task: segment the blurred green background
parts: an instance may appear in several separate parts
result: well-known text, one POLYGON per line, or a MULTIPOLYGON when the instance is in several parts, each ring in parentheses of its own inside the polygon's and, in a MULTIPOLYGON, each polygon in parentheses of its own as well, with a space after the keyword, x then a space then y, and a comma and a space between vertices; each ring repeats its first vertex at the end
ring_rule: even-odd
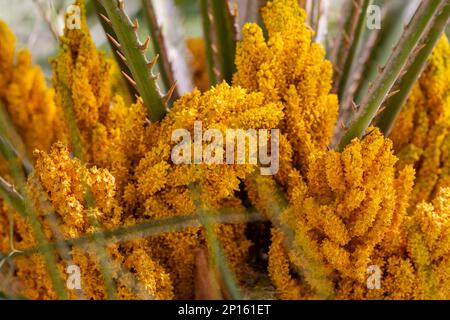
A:
MULTIPOLYGON (((48 76, 51 71, 48 61, 50 57, 54 56, 57 49, 57 44, 54 34, 52 34, 50 24, 56 32, 62 33, 63 24, 63 15, 67 7, 72 4, 72 0, 0 0, 0 19, 4 20, 13 30, 18 40, 18 47, 26 47, 30 49, 34 58, 34 62, 40 64, 48 76)), ((181 21, 173 21, 173 27, 182 32, 188 37, 202 36, 202 27, 199 10, 199 0, 174 0, 182 17, 181 21)), ((98 47, 106 51, 110 50, 102 28, 96 16, 92 0, 87 0, 88 21, 92 36, 98 47)), ((338 21, 345 14, 342 2, 346 0, 330 0, 330 33, 329 42, 333 42, 333 36, 337 31, 338 21)), ((138 17, 141 23, 140 31, 143 39, 148 33, 145 27, 145 19, 142 10, 142 0, 125 0, 126 10, 133 17, 138 17)), ((392 2, 396 1, 406 6, 411 0, 380 0, 392 2)), ((166 32, 173 32, 172 21, 168 26, 166 32)), ((155 0, 155 6, 168 0, 155 0)), ((255 0, 239 0, 242 1, 257 1, 255 0)))

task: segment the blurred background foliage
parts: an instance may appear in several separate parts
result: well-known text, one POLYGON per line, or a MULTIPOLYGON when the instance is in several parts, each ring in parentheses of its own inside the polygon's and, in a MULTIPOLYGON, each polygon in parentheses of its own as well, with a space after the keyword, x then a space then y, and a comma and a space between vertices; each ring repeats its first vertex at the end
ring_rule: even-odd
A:
MULTIPOLYGON (((57 42, 55 38, 55 33, 62 34, 64 12, 71 4, 73 0, 0 0, 0 19, 6 22, 16 34, 18 47, 27 47, 33 54, 34 62, 42 67, 47 76, 51 74, 49 59, 55 55, 57 47, 57 42)), ((199 4, 199 0, 174 0, 179 9, 183 19, 181 23, 184 27, 183 33, 188 37, 202 37, 202 25, 199 4)), ((91 34, 98 47, 107 52, 111 51, 103 30, 95 12, 93 0, 87 0, 87 13, 91 34)), ((339 21, 345 14, 344 0, 331 0, 327 41, 328 45, 328 53, 330 53, 334 38, 339 28, 339 21)), ((141 21, 145 21, 143 9, 141 0, 126 0, 127 10, 133 18, 137 17, 141 21)), ((393 5, 401 7, 410 6, 409 12, 413 14, 415 6, 410 3, 418 3, 418 0, 378 0, 374 3, 384 3, 388 1, 393 5)), ((145 23, 141 23, 140 31, 143 39, 149 33, 145 23)), ((399 38, 401 31, 397 32, 389 28, 393 43, 399 38)), ((156 6, 167 0, 154 0, 156 6)), ((411 16, 398 17, 407 22, 411 16)), ((240 2, 253 2, 262 0, 240 0, 240 2)), ((450 36, 450 26, 446 31, 450 36)), ((169 26, 165 32, 171 32, 169 26)), ((234 2, 238 0, 230 0, 234 2)))

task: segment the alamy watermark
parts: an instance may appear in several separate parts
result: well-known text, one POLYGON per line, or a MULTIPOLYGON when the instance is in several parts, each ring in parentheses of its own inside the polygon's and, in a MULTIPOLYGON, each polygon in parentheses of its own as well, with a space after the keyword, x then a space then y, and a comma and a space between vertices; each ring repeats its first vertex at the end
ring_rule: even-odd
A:
POLYGON ((369 276, 366 283, 368 289, 371 290, 377 290, 381 289, 381 280, 382 272, 379 266, 377 265, 369 265, 367 269, 367 274, 369 274, 369 276))
POLYGON ((184 164, 225 164, 230 165, 237 164, 241 165, 245 164, 256 165, 260 164, 260 171, 261 175, 275 175, 279 169, 279 129, 274 129, 270 130, 264 129, 225 129, 225 139, 220 129, 208 129, 203 133, 203 126, 201 121, 195 121, 193 143, 191 133, 188 129, 177 129, 172 132, 172 142, 177 144, 172 148, 171 157, 172 162, 177 165, 184 164), (270 139, 270 148, 268 141, 270 139))
POLYGON ((367 19, 366 24, 368 29, 371 30, 380 30, 381 28, 381 17, 382 15, 380 6, 376 5, 369 5, 367 9, 367 19))
POLYGON ((80 267, 76 265, 68 265, 66 269, 66 272, 68 275, 67 279, 66 284, 67 289, 72 290, 80 290, 81 288, 81 274, 80 267))
POLYGON ((65 25, 68 30, 81 29, 81 8, 77 5, 70 5, 66 10, 65 25))

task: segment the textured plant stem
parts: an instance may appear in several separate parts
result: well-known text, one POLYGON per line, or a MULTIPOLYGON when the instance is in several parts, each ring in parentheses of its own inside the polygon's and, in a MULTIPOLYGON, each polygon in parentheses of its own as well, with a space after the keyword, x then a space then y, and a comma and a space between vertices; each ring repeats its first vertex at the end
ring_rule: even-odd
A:
POLYGON ((388 61, 375 80, 364 99, 355 118, 350 125, 348 129, 341 139, 338 145, 338 150, 342 151, 354 138, 361 137, 372 121, 377 114, 386 96, 390 91, 407 63, 417 52, 415 49, 423 33, 425 33, 430 22, 436 18, 439 12, 439 6, 444 1, 434 0, 424 0, 417 10, 409 25, 405 28, 404 33, 395 47, 388 61))
POLYGON ((2 140, 0 144, 0 151, 4 156, 10 153, 14 155, 22 165, 24 170, 27 175, 33 170, 31 163, 27 155, 27 151, 22 139, 14 126, 10 117, 6 109, 0 100, 0 139, 2 140))
POLYGON ((404 76, 398 79, 394 87, 393 91, 398 91, 398 93, 386 100, 385 109, 377 123, 378 126, 387 137, 389 135, 393 125, 402 108, 406 102, 410 92, 419 76, 426 65, 428 59, 441 35, 445 30, 450 18, 450 1, 446 1, 448 2, 443 4, 442 10, 436 20, 434 20, 428 33, 424 34, 420 42, 423 47, 416 56, 414 60, 410 62, 410 66, 404 76))
MULTIPOLYGON (((0 178, 0 195, 20 214, 28 221, 39 245, 44 247, 48 246, 49 241, 44 233, 40 222, 32 203, 33 203, 26 186, 26 180, 21 167, 19 165, 16 158, 12 155, 9 155, 6 159, 10 173, 13 177, 13 179, 18 188, 18 192, 2 178, 0 178)), ((59 273, 54 252, 48 249, 44 249, 42 252, 52 283, 54 289, 59 299, 67 299, 67 295, 63 281, 59 273)))
POLYGON ((214 86, 218 84, 218 82, 214 57, 212 36, 211 35, 211 22, 209 12, 209 5, 208 0, 200 0, 200 5, 202 20, 203 30, 203 34, 205 45, 206 55, 207 59, 208 71, 209 85, 214 86))
POLYGON ((205 230, 208 243, 208 247, 213 264, 217 269, 226 288, 227 292, 233 300, 241 300, 241 295, 240 290, 230 268, 225 256, 221 245, 214 228, 211 217, 214 214, 211 209, 205 207, 200 197, 200 192, 198 186, 191 185, 190 189, 194 197, 194 202, 197 208, 197 214, 200 221, 205 230))
POLYGON ((361 7, 358 8, 358 18, 356 26, 353 31, 352 40, 339 81, 338 97, 339 97, 341 101, 345 101, 348 87, 353 73, 354 67, 357 63, 358 53, 363 39, 364 29, 366 28, 367 12, 368 7, 372 4, 373 0, 365 0, 361 3, 361 7))
MULTIPOLYGON (((95 7, 98 19, 102 26, 104 30, 106 35, 108 34, 112 36, 113 38, 117 38, 113 28, 111 26, 102 16, 106 16, 106 12, 101 4, 96 0, 93 1, 95 7)), ((131 74, 131 73, 126 63, 122 59, 117 52, 116 47, 112 40, 108 36, 107 38, 113 53, 116 61, 120 68, 120 70, 127 74, 131 74)), ((122 74, 122 76, 127 86, 130 97, 133 102, 139 94, 137 90, 122 74)))
POLYGON ((103 6, 111 23, 111 25, 115 32, 119 46, 118 50, 122 53, 131 72, 130 80, 135 82, 136 87, 141 96, 148 113, 148 117, 152 122, 156 122, 162 119, 166 113, 166 102, 162 96, 157 85, 155 77, 151 72, 152 64, 145 58, 145 52, 147 43, 141 43, 138 38, 135 29, 137 26, 132 24, 129 18, 123 10, 123 0, 99 0, 103 6))
POLYGON ((348 55, 352 42, 352 35, 354 34, 358 21, 359 13, 359 9, 363 0, 348 0, 347 5, 346 3, 348 9, 346 10, 348 13, 345 19, 341 23, 342 32, 340 34, 336 39, 333 47, 333 51, 331 55, 331 60, 333 63, 334 70, 333 71, 333 92, 338 92, 340 84, 340 80, 343 72, 342 68, 347 60, 348 55))
POLYGON ((24 217, 26 217, 25 212, 24 198, 15 190, 15 188, 4 179, 0 176, 0 197, 20 214, 24 217))
MULTIPOLYGON (((94 242, 96 237, 100 236, 109 243, 119 243, 145 237, 156 236, 166 233, 180 231, 190 228, 202 226, 202 222, 199 218, 198 214, 193 215, 159 219, 144 223, 128 226, 124 226, 109 230, 97 231, 91 234, 84 235, 76 238, 71 238, 57 241, 35 247, 22 250, 15 256, 25 256, 40 252, 45 249, 54 249, 62 243, 74 246, 82 246, 94 242)), ((265 221, 266 219, 256 212, 252 212, 243 214, 234 213, 232 208, 219 210, 219 212, 210 218, 210 222, 214 224, 223 224, 242 223, 258 221, 265 221)))
POLYGON ((230 84, 231 84, 233 75, 236 67, 234 62, 236 49, 236 31, 234 18, 230 10, 229 5, 227 0, 212 0, 211 3, 212 14, 214 21, 215 38, 217 41, 218 57, 221 73, 221 78, 230 84))
POLYGON ((362 71, 364 75, 358 83, 352 98, 358 105, 361 103, 370 83, 375 79, 378 74, 380 65, 384 65, 388 59, 392 51, 392 48, 401 36, 404 25, 403 21, 408 18, 408 13, 415 4, 417 9, 417 0, 408 2, 407 6, 401 3, 393 2, 386 3, 384 0, 375 0, 375 5, 382 7, 383 11, 382 21, 381 19, 382 28, 376 32, 378 35, 373 47, 367 54, 368 58, 367 62, 362 71), (384 30, 389 30, 389 32, 381 32, 384 30))
MULTIPOLYGON (((168 90, 175 81, 175 78, 173 74, 173 68, 171 64, 164 40, 163 33, 159 24, 153 7, 152 0, 142 0, 147 18, 152 41, 153 48, 155 53, 159 55, 158 63, 160 75, 163 83, 168 90)), ((174 98, 178 97, 179 95, 175 93, 174 98)))

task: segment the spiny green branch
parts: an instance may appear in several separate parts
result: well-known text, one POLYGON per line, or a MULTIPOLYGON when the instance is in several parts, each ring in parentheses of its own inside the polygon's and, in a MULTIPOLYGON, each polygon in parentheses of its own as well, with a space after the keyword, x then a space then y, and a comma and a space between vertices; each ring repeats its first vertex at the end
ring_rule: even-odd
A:
POLYGON ((212 0, 208 1, 202 1, 202 10, 203 14, 205 34, 212 32, 209 36, 211 40, 211 46, 214 59, 214 70, 218 81, 224 80, 231 84, 233 75, 236 67, 234 62, 236 49, 237 29, 236 11, 231 8, 228 0, 212 0), (207 22, 204 20, 206 19, 210 20, 207 22), (209 30, 205 28, 209 26, 209 30))
POLYGON ((103 6, 108 16, 101 17, 112 27, 116 34, 117 39, 108 34, 108 38, 114 43, 118 55, 127 65, 131 72, 131 75, 123 73, 127 80, 134 86, 140 94, 144 104, 146 106, 149 118, 152 122, 156 122, 162 119, 166 113, 173 93, 177 84, 173 83, 165 97, 161 93, 157 83, 157 76, 153 75, 152 70, 158 60, 158 54, 151 62, 146 58, 146 52, 150 43, 149 35, 143 43, 138 38, 137 32, 139 25, 137 21, 131 22, 131 20, 125 12, 123 0, 98 0, 103 6))
POLYGON ((340 141, 338 146, 338 150, 342 150, 355 138, 361 137, 373 120, 379 113, 382 104, 386 98, 389 98, 397 92, 389 93, 397 80, 405 70, 403 69, 408 62, 414 59, 418 53, 417 47, 421 38, 429 29, 430 23, 437 19, 442 9, 442 5, 448 2, 447 0, 424 0, 420 5, 411 21, 405 28, 403 35, 395 46, 391 55, 388 61, 384 67, 380 69, 380 73, 375 80, 369 87, 369 91, 362 102, 358 112, 340 141))
MULTIPOLYGON (((106 12, 101 4, 97 1, 93 1, 98 18, 98 19, 102 26, 106 34, 111 35, 113 39, 116 39, 117 37, 114 30, 104 17, 106 17, 106 12)), ((107 37, 116 61, 119 66, 121 71, 125 72, 127 74, 131 74, 131 73, 127 65, 124 61, 119 55, 119 53, 115 49, 115 45, 113 41, 108 37, 107 37)), ((134 100, 139 94, 135 87, 128 81, 124 78, 127 85, 128 91, 130 95, 130 98, 134 100)))
MULTIPOLYGON (((158 60, 159 71, 163 82, 166 88, 170 88, 173 83, 175 83, 175 78, 173 72, 173 67, 171 63, 167 52, 162 30, 158 22, 152 2, 152 0, 142 0, 146 13, 151 36, 152 43, 154 50, 155 54, 158 54, 160 58, 158 60)), ((174 92, 173 98, 175 99, 179 96, 177 92, 174 92)))
POLYGON ((359 18, 362 13, 361 9, 364 0, 352 0, 347 3, 347 8, 346 12, 349 12, 343 21, 342 19, 341 25, 342 31, 338 37, 337 37, 333 47, 333 51, 331 54, 331 60, 333 63, 334 68, 333 77, 333 92, 338 92, 340 87, 341 79, 343 72, 342 68, 345 64, 353 41, 353 37, 358 24, 359 18))
POLYGON ((358 3, 357 10, 358 17, 356 25, 353 31, 353 35, 351 37, 352 41, 345 61, 344 66, 339 78, 338 96, 342 102, 348 100, 347 94, 349 87, 349 83, 351 79, 353 72, 355 66, 358 59, 358 54, 361 44, 365 27, 366 29, 367 10, 373 1, 371 0, 363 0, 362 3, 358 3))
POLYGON ((440 37, 445 30, 445 28, 450 18, 450 1, 441 5, 441 12, 435 21, 433 21, 428 32, 423 35, 418 46, 418 54, 408 63, 409 67, 405 69, 404 76, 398 79, 391 92, 399 92, 387 99, 384 105, 385 109, 377 123, 377 126, 388 136, 394 123, 402 108, 406 102, 409 94, 426 64, 427 60, 440 37))
POLYGON ((209 85, 212 86, 218 84, 218 76, 220 75, 220 71, 216 67, 216 62, 214 58, 214 53, 212 37, 211 31, 211 27, 212 15, 210 14, 210 10, 208 0, 200 0, 200 6, 203 25, 203 33, 207 60, 208 70, 209 85))
MULTIPOLYGON (((21 256, 26 256, 48 250, 55 250, 59 245, 64 244, 74 246, 83 246, 95 242, 96 237, 102 237, 103 240, 109 243, 120 243, 135 239, 159 235, 170 232, 182 231, 188 228, 201 227, 202 223, 198 214, 193 215, 168 218, 164 218, 144 223, 128 226, 124 226, 109 230, 96 231, 92 233, 75 238, 60 240, 31 248, 25 249, 15 255, 16 257, 21 256)), ((265 220, 259 213, 251 212, 243 214, 239 213, 235 213, 233 208, 226 208, 219 210, 218 214, 210 217, 210 222, 214 224, 235 223, 242 223, 256 221, 261 221, 265 220)))

